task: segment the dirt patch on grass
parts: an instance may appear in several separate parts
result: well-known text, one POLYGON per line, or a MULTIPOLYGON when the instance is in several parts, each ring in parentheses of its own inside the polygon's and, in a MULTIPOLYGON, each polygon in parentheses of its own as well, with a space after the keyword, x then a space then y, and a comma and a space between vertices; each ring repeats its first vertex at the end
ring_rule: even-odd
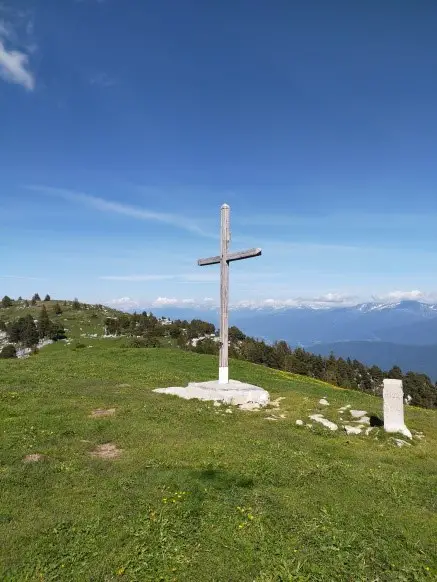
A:
POLYGON ((29 454, 24 457, 23 462, 27 463, 31 463, 38 462, 44 459, 45 457, 44 455, 37 453, 32 453, 34 454, 29 454))
POLYGON ((94 418, 101 417, 106 417, 114 415, 116 410, 113 408, 109 409, 96 409, 92 411, 90 416, 94 418))
POLYGON ((130 387, 130 384, 126 383, 121 383, 123 384, 119 384, 115 387, 120 388, 126 388, 130 387))
POLYGON ((123 450, 117 448, 116 444, 110 443, 106 443, 97 446, 90 454, 93 458, 114 459, 119 458, 123 450))

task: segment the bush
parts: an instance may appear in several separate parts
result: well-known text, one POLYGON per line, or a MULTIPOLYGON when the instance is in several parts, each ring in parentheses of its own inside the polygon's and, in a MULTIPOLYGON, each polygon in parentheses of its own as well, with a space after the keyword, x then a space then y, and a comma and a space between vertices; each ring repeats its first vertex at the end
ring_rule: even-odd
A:
POLYGON ((134 337, 129 339, 125 342, 125 346, 129 348, 144 348, 149 347, 146 338, 140 337, 134 337))
POLYGON ((17 355, 15 346, 11 344, 6 344, 8 345, 4 346, 0 353, 0 358, 5 359, 17 358, 17 355))

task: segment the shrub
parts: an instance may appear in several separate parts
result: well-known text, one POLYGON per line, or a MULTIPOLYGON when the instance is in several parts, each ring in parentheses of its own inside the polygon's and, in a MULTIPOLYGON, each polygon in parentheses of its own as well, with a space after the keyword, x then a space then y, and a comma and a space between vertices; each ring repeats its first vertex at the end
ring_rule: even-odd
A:
POLYGON ((0 358, 5 359, 17 358, 16 350, 15 346, 11 344, 6 344, 8 345, 4 346, 0 353, 0 358))

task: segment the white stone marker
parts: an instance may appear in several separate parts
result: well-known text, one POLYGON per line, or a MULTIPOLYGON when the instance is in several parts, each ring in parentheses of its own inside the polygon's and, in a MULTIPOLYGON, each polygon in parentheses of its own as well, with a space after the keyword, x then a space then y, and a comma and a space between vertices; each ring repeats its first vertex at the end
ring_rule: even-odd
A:
POLYGON ((386 432, 393 433, 400 433, 411 439, 412 435, 408 428, 405 426, 404 417, 404 397, 402 384, 402 380, 394 379, 384 379, 383 384, 383 398, 384 402, 383 406, 384 414, 384 428, 386 432))

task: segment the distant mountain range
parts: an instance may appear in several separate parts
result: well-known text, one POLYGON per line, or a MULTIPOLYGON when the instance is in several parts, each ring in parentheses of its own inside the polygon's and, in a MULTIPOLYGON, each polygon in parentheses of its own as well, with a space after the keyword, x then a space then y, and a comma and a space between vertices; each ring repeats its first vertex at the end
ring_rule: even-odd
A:
MULTIPOLYGON (((369 365, 375 364, 386 370, 397 363, 404 371, 411 370, 426 373, 437 380, 437 305, 408 300, 391 303, 365 303, 350 307, 318 308, 314 306, 302 306, 282 308, 244 308, 232 310, 230 317, 230 325, 236 325, 248 335, 264 339, 270 342, 283 339, 293 346, 302 346, 309 351, 324 354, 332 352, 339 356, 355 358, 369 365)), ((188 319, 199 318, 218 324, 218 311, 213 309, 164 307, 151 309, 157 315, 164 315, 174 319, 188 319)))

